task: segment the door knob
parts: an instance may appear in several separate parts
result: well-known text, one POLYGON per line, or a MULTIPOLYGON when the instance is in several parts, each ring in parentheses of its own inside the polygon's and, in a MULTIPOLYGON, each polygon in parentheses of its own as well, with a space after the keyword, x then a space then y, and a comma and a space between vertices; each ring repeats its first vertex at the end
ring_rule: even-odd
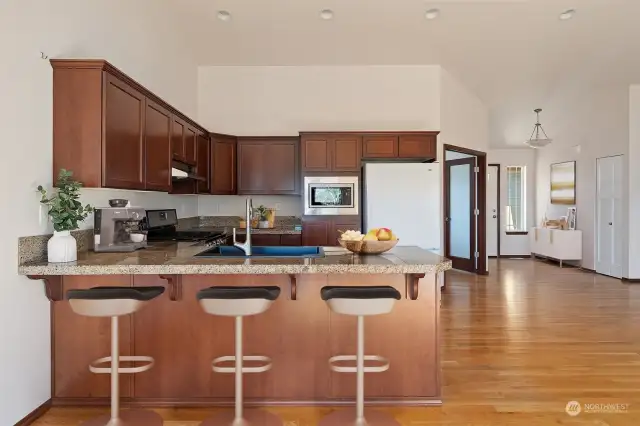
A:
POLYGON ((497 215, 493 215, 494 220, 496 217, 497 219, 497 215))
POLYGON ((614 224, 611 222, 609 222, 610 227, 612 225, 614 224))

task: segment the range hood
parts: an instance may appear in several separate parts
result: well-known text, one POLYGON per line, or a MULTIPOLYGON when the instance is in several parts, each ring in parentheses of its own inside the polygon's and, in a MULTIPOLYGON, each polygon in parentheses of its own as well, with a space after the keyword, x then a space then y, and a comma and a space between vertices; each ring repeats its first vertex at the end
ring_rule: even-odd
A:
POLYGON ((173 181, 182 181, 186 180, 199 181, 205 181, 206 179, 196 175, 196 167, 194 166, 174 159, 172 162, 172 168, 171 172, 173 181))

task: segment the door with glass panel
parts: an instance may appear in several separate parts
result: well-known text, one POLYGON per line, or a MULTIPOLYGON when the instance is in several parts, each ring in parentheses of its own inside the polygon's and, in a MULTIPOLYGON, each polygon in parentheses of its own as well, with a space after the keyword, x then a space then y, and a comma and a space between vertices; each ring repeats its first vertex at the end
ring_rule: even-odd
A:
POLYGON ((446 223, 445 242, 445 256, 452 260, 453 268, 471 272, 475 272, 476 254, 476 200, 475 175, 476 157, 471 157, 445 161, 445 219, 446 223))

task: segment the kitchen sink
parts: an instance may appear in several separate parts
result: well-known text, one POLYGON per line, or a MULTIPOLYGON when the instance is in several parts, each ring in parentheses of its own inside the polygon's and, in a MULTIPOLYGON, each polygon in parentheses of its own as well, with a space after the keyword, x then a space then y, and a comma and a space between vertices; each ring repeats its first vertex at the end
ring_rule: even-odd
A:
POLYGON ((194 255, 200 258, 217 258, 221 257, 232 258, 263 257, 292 258, 311 258, 324 257, 324 252, 322 247, 314 246, 252 246, 252 256, 248 256, 240 248, 233 246, 218 246, 194 255))

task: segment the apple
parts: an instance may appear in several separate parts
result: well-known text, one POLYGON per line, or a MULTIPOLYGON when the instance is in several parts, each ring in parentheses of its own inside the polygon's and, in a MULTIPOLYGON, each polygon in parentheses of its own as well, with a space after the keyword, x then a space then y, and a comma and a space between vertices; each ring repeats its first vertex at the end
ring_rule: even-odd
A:
POLYGON ((393 239, 393 234, 391 230, 387 228, 380 228, 377 233, 376 235, 378 240, 381 241, 388 241, 393 239))

